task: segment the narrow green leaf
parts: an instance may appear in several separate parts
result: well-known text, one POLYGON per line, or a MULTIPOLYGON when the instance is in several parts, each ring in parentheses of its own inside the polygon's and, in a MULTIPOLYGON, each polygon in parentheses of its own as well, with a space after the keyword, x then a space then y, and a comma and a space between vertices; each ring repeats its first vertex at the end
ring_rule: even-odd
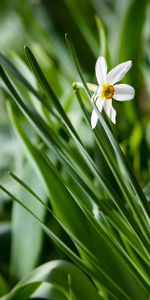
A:
MULTIPOLYGON (((89 91, 81 72, 80 68, 74 48, 71 41, 67 35, 67 41, 73 58, 80 77, 90 101, 93 107, 96 111, 98 115, 101 125, 102 125, 101 136, 97 136, 98 145, 110 167, 115 177, 118 184, 121 188, 123 195, 131 209, 132 213, 135 217, 139 227, 139 233, 146 248, 150 248, 148 241, 149 241, 148 218, 149 208, 147 204, 147 201, 133 173, 130 169, 126 160, 118 145, 113 136, 112 133, 108 127, 102 116, 99 112, 95 104, 91 102, 91 99, 89 91), (143 211, 145 219, 143 218, 139 221, 142 211, 143 211), (105 143, 101 143, 102 137, 102 133, 105 139, 105 143), (122 179, 126 176, 127 183, 125 185, 125 181, 122 179), (141 208, 139 208, 139 203, 141 203, 141 208), (137 201, 137 196, 139 200, 138 204, 137 201), (123 173, 121 178, 120 173, 123 173), (115 158, 117 154, 117 161, 115 158), (106 145, 107 142, 107 147, 106 145), (113 154, 114 151, 114 156, 113 154)), ((95 134, 99 131, 97 129, 93 131, 95 134)))
MULTIPOLYGON (((73 262, 75 262, 78 267, 85 272, 90 276, 94 277, 96 280, 100 280, 108 289, 109 293, 115 297, 115 295, 121 298, 123 294, 125 300, 131 300, 131 298, 127 296, 124 292, 102 268, 98 268, 98 271, 95 263, 94 272, 91 268, 90 265, 86 266, 86 264, 71 250, 48 228, 46 227, 34 213, 34 212, 29 209, 24 203, 14 196, 7 190, 2 186, 0 184, 0 189, 15 201, 18 203, 28 211, 40 222, 41 226, 43 229, 58 247, 69 257, 70 257, 73 262)), ((1 299, 4 300, 8 300, 6 299, 1 299)))
POLYGON ((30 49, 27 47, 25 47, 25 51, 29 62, 32 69, 40 84, 49 97, 51 97, 52 102, 60 115, 69 127, 74 133, 76 137, 80 140, 79 136, 78 135, 72 125, 68 117, 64 111, 58 99, 53 90, 49 84, 43 73, 30 49))
POLYGON ((10 293, 0 298, 0 300, 28 300, 29 298, 36 290, 40 285, 42 283, 38 282, 31 282, 33 283, 26 284, 23 286, 17 288, 17 287, 13 289, 10 293))
POLYGON ((8 58, 7 58, 2 54, 0 54, 0 63, 13 75, 26 87, 28 91, 32 93, 35 97, 35 99, 37 98, 40 102, 44 104, 45 107, 57 117, 55 114, 55 112, 53 112, 51 107, 48 102, 44 99, 44 96, 39 94, 27 80, 27 79, 23 77, 23 76, 18 70, 10 61, 8 58))
POLYGON ((96 15, 95 17, 98 30, 99 37, 99 41, 100 45, 99 55, 101 55, 105 57, 109 65, 110 67, 111 65, 111 60, 110 53, 108 45, 108 41, 106 35, 105 29, 103 24, 99 17, 96 15))
MULTIPOLYGON (((118 208, 119 210, 132 227, 134 229, 135 233, 136 234, 138 239, 141 237, 141 235, 139 232, 139 230, 133 219, 129 213, 127 209, 124 205, 120 198, 119 198, 117 194, 116 195, 112 189, 112 187, 107 180, 103 181, 107 184, 105 184, 106 191, 108 188, 108 193, 112 198, 114 202, 118 208), (137 236, 137 231, 140 234, 138 235, 137 236)), ((90 120, 86 110, 79 92, 78 88, 74 85, 74 89, 78 100, 81 107, 81 109, 82 109, 88 124, 90 127, 90 120)), ((144 237, 142 236, 142 239, 140 239, 140 244, 143 240, 143 237, 144 239, 144 245, 146 244, 147 246, 147 242, 144 237)), ((148 255, 147 248, 144 247, 144 251, 148 257, 148 255)), ((99 138, 97 141, 97 136, 96 131, 95 134, 96 140, 99 145, 99 138)), ((102 141, 103 132, 102 130, 100 136, 102 141)))
MULTIPOLYGON (((111 239, 109 241, 108 235, 108 231, 106 236, 106 232, 99 226, 98 226, 99 230, 97 228, 97 225, 99 225, 97 222, 95 223, 93 218, 92 220, 90 216, 90 221, 92 225, 94 221, 94 224, 96 231, 98 230, 98 233, 99 235, 101 231, 102 236, 107 242, 109 246, 111 242, 111 246, 112 250, 114 248, 115 250, 114 253, 119 250, 119 256, 121 256, 126 263, 127 256, 125 256, 125 253, 121 251, 120 253, 121 248, 116 248, 115 244, 112 244, 111 239), (114 247, 115 245, 115 248, 114 247)), ((84 244, 79 241, 77 236, 77 239, 75 235, 68 231, 67 227, 65 225, 65 228, 64 228, 67 232, 77 243, 83 250, 84 251, 89 255, 89 254, 84 247, 84 244)), ((131 263, 129 259, 128 260, 127 268, 128 267, 130 266, 132 272, 135 273, 135 276, 139 277, 139 273, 137 273, 136 269, 135 269, 133 264, 131 263)), ((143 280, 141 276, 139 280, 142 283, 143 280)), ((29 141, 26 140, 26 142, 28 145, 29 148, 29 141)), ((144 280, 144 287, 146 286, 146 282, 144 280)), ((35 150, 34 152, 34 157, 38 156, 36 155, 35 154, 35 150)), ((86 214, 86 215, 89 219, 89 215, 86 214)), ((83 205, 80 201, 80 203, 82 206, 83 208, 83 205)), ((31 152, 31 146, 30 148, 30 154, 31 152)), ((39 157, 38 160, 39 161, 40 161, 39 157)), ((44 165, 43 161, 42 164, 43 165, 44 165)), ((44 171, 46 168, 45 166, 44 171)), ((98 238, 97 241, 98 243, 98 238)), ((101 246, 102 248, 102 243, 101 246)), ((44 177, 44 174, 43 175, 44 177)))
MULTIPOLYGON (((39 224, 28 212, 24 210, 21 206, 14 202, 13 204, 12 217, 12 237, 11 242, 11 260, 10 264, 11 272, 16 278, 20 279, 35 267, 37 263, 41 251, 42 243, 42 232, 41 228, 39 224), (32 246, 33 241, 34 239, 34 247, 32 246), (25 236, 28 231, 27 237, 25 236)), ((45 194, 42 188, 37 183, 38 179, 37 175, 33 172, 33 168, 29 167, 29 165, 25 165, 23 170, 24 174, 23 176, 24 180, 28 183, 41 195, 44 200, 45 198, 45 194)), ((27 201, 29 207, 33 207, 40 217, 42 221, 44 221, 45 215, 45 208, 38 203, 34 201, 33 197, 27 192, 20 189, 18 193, 19 197, 25 201, 27 201)))

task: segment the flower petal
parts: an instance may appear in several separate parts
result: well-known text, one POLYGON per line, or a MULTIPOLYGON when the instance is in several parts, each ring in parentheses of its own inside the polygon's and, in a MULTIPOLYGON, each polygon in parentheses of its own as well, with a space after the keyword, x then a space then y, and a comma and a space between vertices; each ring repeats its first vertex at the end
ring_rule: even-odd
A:
POLYGON ((121 101, 132 100, 134 98, 135 92, 134 88, 129 85, 125 84, 117 84, 119 85, 114 85, 115 92, 113 98, 116 100, 121 101))
POLYGON ((119 81, 123 79, 123 78, 132 66, 132 61, 126 61, 128 62, 124 62, 118 65, 109 72, 108 71, 107 78, 107 82, 110 84, 114 84, 119 81))
POLYGON ((95 110, 93 109, 91 117, 91 126, 93 130, 96 126, 98 120, 98 116, 95 110))
POLYGON ((92 103, 93 102, 97 102, 95 101, 97 100, 99 96, 99 92, 97 91, 99 91, 99 87, 97 85, 97 88, 95 92, 93 94, 91 98, 92 103))
POLYGON ((112 99, 108 100, 106 100, 104 104, 104 109, 106 113, 111 120, 115 125, 116 121, 116 112, 114 108, 112 106, 112 99))
POLYGON ((116 111, 112 106, 111 111, 111 117, 110 115, 111 120, 115 125, 116 123, 116 111))
MULTIPOLYGON (((90 91, 95 92, 96 92, 96 91, 98 87, 96 84, 87 83, 87 86, 90 91)), ((83 87, 83 84, 82 85, 83 87)))
POLYGON ((95 69, 97 81, 100 85, 106 82, 107 68, 107 64, 105 58, 102 56, 101 56, 97 59, 95 69))
POLYGON ((106 100, 104 104, 104 109, 107 115, 110 117, 111 110, 112 106, 112 99, 108 100, 106 100))
MULTIPOLYGON (((96 126, 98 120, 98 116, 96 111, 94 110, 96 109, 93 109, 91 117, 91 125, 93 130, 96 126)), ((99 111, 101 112, 103 108, 104 102, 105 100, 98 98, 97 102, 96 100, 96 105, 99 111)))
POLYGON ((102 111, 104 104, 105 100, 100 98, 101 97, 99 97, 96 102, 96 105, 100 113, 102 111))

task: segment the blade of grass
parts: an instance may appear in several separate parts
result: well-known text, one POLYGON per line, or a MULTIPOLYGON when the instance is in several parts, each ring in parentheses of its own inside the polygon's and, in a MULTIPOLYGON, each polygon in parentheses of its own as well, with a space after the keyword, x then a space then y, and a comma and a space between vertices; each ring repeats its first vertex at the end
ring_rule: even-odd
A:
POLYGON ((56 140, 56 133, 49 130, 49 128, 46 123, 42 120, 40 116, 32 110, 26 105, 24 100, 21 99, 21 97, 17 91, 11 83, 9 79, 4 72, 2 68, 0 68, 1 74, 5 83, 8 87, 16 103, 20 108, 32 124, 34 124, 36 130, 37 130, 41 137, 50 148, 53 146, 54 150, 58 153, 58 157, 62 159, 63 163, 65 162, 69 167, 74 174, 76 170, 76 177, 78 177, 79 179, 79 174, 81 174, 80 178, 83 178, 84 178, 86 185, 90 187, 94 194, 96 191, 96 189, 92 188, 90 181, 86 178, 85 174, 80 170, 78 164, 73 160, 73 156, 74 157, 72 153, 69 154, 69 149, 59 137, 58 136, 56 140))
MULTIPOLYGON (((122 212, 126 219, 133 228, 139 240, 140 237, 140 244, 142 240, 143 242, 144 240, 144 250, 147 254, 149 257, 147 250, 147 242, 143 236, 140 232, 137 226, 134 221, 131 217, 131 216, 126 209, 122 204, 123 203, 116 197, 117 198, 112 197, 113 201, 114 200, 115 205, 117 201, 117 205, 118 209, 122 212), (137 234, 138 232, 138 236, 137 234), (118 199, 118 202, 117 200, 118 199)), ((75 85, 74 86, 74 90, 75 92, 80 105, 86 118, 87 122, 91 128, 89 117, 85 108, 83 102, 79 93, 78 87, 77 89, 75 85)), ((97 140, 97 137, 95 134, 96 138, 97 140)), ((102 139, 102 134, 101 137, 102 139)))
MULTIPOLYGON (((77 242, 80 246, 80 247, 84 249, 84 248, 79 242, 78 240, 77 242)), ((73 235, 73 239, 76 240, 76 239, 73 235)), ((34 153, 34 158, 36 156, 34 153)), ((102 234, 103 236, 104 232, 102 232, 102 234)), ((31 150, 30 148, 30 152, 31 154, 31 150)), ((43 162, 42 165, 44 165, 43 162)), ((39 158, 38 161, 40 160, 39 158)), ((44 169, 45 171, 45 166, 44 169)), ((67 231, 66 228, 65 230, 67 231)), ((86 250, 86 252, 87 252, 87 251, 86 250)))
POLYGON ((26 87, 28 91, 32 93, 35 97, 36 100, 36 98, 58 119, 58 114, 57 116, 53 110, 52 112, 52 107, 50 105, 44 98, 45 98, 44 95, 40 95, 33 87, 28 81, 18 70, 12 63, 12 62, 2 54, 0 54, 0 63, 13 75, 26 87))
MULTIPOLYGON (((80 174, 79 169, 77 163, 73 169, 74 162, 72 159, 72 155, 69 156, 67 160, 66 161, 66 156, 68 156, 69 149, 68 147, 66 148, 64 143, 61 145, 58 144, 58 139, 55 138, 55 132, 53 136, 51 131, 49 131, 49 129, 43 121, 39 115, 29 109, 29 106, 27 107, 24 102, 19 95, 2 69, 0 69, 4 81, 9 88, 12 94, 15 101, 20 108, 30 121, 36 125, 36 129, 38 129, 38 133, 40 133, 40 135, 46 143, 47 145, 51 147, 52 143, 54 144, 54 149, 58 151, 58 155, 68 164, 69 162, 69 165, 72 169, 72 173, 74 171, 73 170, 77 170, 76 175, 80 174), (63 154, 62 153, 62 149, 63 151, 65 147, 66 149, 65 155, 63 154), (59 148, 57 150, 56 146, 57 147, 59 148), (44 135, 43 137, 43 133, 44 131, 44 135), (71 163, 70 165, 70 161, 71 159, 71 163), (42 135, 41 133, 42 130, 42 135)), ((97 178, 101 185, 101 180, 100 178, 104 175, 100 174, 101 176, 99 177, 97 168, 95 171, 95 165, 93 165, 93 163, 91 159, 87 154, 80 143, 79 144, 77 139, 76 142, 80 147, 82 151, 82 155, 86 157, 86 161, 88 164, 91 170, 97 178)), ((91 187, 90 181, 88 181, 87 186, 91 187)), ((85 174, 84 176, 80 176, 80 178, 85 178, 85 174)), ((93 192, 95 192, 95 188, 93 186, 93 192)), ((73 135, 74 139, 76 138, 73 135)))
MULTIPOLYGON (((130 169, 125 158, 106 123, 99 112, 95 104, 91 103, 93 107, 96 111, 98 115, 100 122, 104 129, 104 133, 106 132, 107 133, 106 137, 106 141, 109 140, 107 144, 109 150, 110 145, 112 150, 108 152, 106 153, 107 148, 103 149, 103 146, 100 139, 99 145, 98 144, 115 177, 118 183, 121 187, 125 198, 132 211, 133 215, 137 216, 136 221, 141 231, 146 237, 147 241, 150 239, 146 236, 149 236, 148 223, 147 225, 148 219, 149 220, 147 215, 149 211, 149 206, 148 208, 147 202, 143 193, 133 173, 130 169), (112 164, 113 160, 109 159, 109 156, 111 153, 113 149, 113 152, 115 152, 115 157, 117 154, 119 165, 126 176, 127 181, 128 179, 129 185, 128 183, 129 188, 126 186, 124 182, 119 175, 116 166, 116 161, 112 164), (141 225, 139 221, 139 217, 141 216, 141 209, 139 209, 139 205, 137 201, 137 196, 139 200, 145 217, 146 217, 146 221, 141 218, 142 226, 141 225), (132 190, 130 187, 132 184, 132 190)), ((66 34, 66 38, 68 46, 70 50, 78 72, 86 92, 89 98, 90 102, 91 102, 90 92, 89 91, 86 83, 81 72, 77 57, 74 48, 70 39, 66 34)), ((95 129, 93 133, 97 132, 95 129)), ((149 244, 147 243, 147 244, 149 248, 149 244)))
POLYGON ((99 42, 100 46, 99 55, 101 55, 105 57, 106 57, 106 59, 110 67, 111 67, 111 60, 110 53, 109 49, 108 42, 106 35, 106 34, 103 23, 102 22, 98 16, 96 15, 95 14, 95 18, 98 31, 99 37, 99 42))
POLYGON ((31 67, 37 78, 39 82, 43 88, 51 98, 52 102, 60 115, 69 127, 73 132, 77 138, 77 139, 81 140, 80 139, 78 135, 68 117, 64 111, 58 99, 53 90, 50 86, 44 75, 39 66, 36 60, 31 51, 28 47, 25 47, 25 51, 29 62, 31 67))
MULTIPOLYGON (((85 215, 86 215, 97 232, 104 237, 107 242, 111 247, 115 251, 113 252, 118 253, 119 257, 121 257, 123 261, 129 269, 133 275, 134 276, 136 277, 139 282, 143 287, 148 289, 149 286, 148 279, 144 278, 144 274, 141 273, 139 278, 139 271, 136 265, 133 264, 133 263, 128 256, 116 241, 117 240, 113 241, 113 239, 111 235, 108 230, 107 232, 104 227, 105 226, 100 226, 103 225, 93 218, 93 216, 88 210, 85 206, 83 206, 84 210, 85 211, 86 211, 85 215)), ((10 175, 22 186, 34 196, 41 204, 45 206, 45 207, 56 220, 62 227, 67 233, 79 246, 84 251, 87 253, 92 260, 93 258, 96 264, 96 258, 89 252, 87 250, 78 239, 67 230, 54 214, 48 207, 40 197, 32 191, 30 187, 28 186, 20 179, 14 174, 10 172, 10 175)), ((82 202, 81 205, 82 207, 82 202)))
MULTIPOLYGON (((1 72, 5 81, 8 87, 9 84, 9 87, 11 90, 14 96, 15 93, 15 100, 17 98, 18 103, 19 101, 19 106, 20 104, 20 98, 12 86, 10 82, 3 71, 4 70, 0 70, 3 72, 1 72)), ((22 101, 21 104, 22 102, 21 106, 22 104, 21 108, 23 106, 24 109, 26 109, 25 111, 27 111, 27 110, 27 109, 24 104, 22 101)), ((40 119, 41 122, 41 120, 38 116, 38 124, 40 119)), ((27 114, 29 117, 29 110, 28 110, 27 114)), ((34 118, 36 116, 34 113, 34 118)), ((32 118, 33 120, 33 116, 32 114, 32 118)), ((31 111, 30 114, 31 116, 31 111)))
POLYGON ((2 186, 0 184, 0 189, 5 193, 11 198, 18 203, 33 215, 40 224, 42 228, 48 235, 57 246, 69 257, 70 257, 73 262, 82 270, 90 276, 94 277, 96 280, 100 280, 107 288, 108 289, 108 293, 117 299, 117 297, 124 297, 124 299, 128 300, 132 300, 115 282, 105 271, 97 267, 95 263, 95 273, 91 268, 90 270, 90 266, 87 267, 80 258, 53 233, 49 228, 45 226, 37 216, 21 201, 13 195, 6 189, 2 186), (97 274, 96 270, 97 268, 98 272, 97 274))

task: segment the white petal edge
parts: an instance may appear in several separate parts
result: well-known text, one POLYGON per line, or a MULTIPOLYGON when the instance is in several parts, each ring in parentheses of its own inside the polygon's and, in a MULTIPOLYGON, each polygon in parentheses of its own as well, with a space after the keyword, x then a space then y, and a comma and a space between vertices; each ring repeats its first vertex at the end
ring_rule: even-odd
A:
POLYGON ((129 85, 125 84, 117 84, 119 85, 114 85, 115 92, 113 98, 118 101, 128 101, 133 99, 135 95, 135 91, 133 87, 129 85))
POLYGON ((113 123, 116 124, 116 112, 112 105, 112 100, 110 99, 111 100, 106 100, 104 104, 104 109, 106 113, 113 123))
MULTIPOLYGON (((96 111, 94 110, 96 109, 93 109, 91 117, 91 126, 93 130, 95 127, 96 127, 98 119, 98 115, 96 111)), ((104 101, 106 101, 99 98, 96 102, 96 105, 100 113, 102 110, 104 105, 104 101)))
POLYGON ((91 98, 92 103, 93 102, 96 102, 97 98, 98 100, 99 94, 99 89, 100 89, 98 85, 97 88, 95 92, 93 94, 91 98))
POLYGON ((111 110, 111 114, 110 118, 113 123, 116 124, 116 111, 112 106, 111 110))
POLYGON ((107 115, 110 117, 110 114, 112 106, 112 99, 108 99, 110 100, 106 100, 104 104, 104 109, 107 115))
POLYGON ((97 102, 96 100, 96 105, 100 113, 102 111, 105 101, 104 99, 98 98, 97 102))
POLYGON ((91 126, 93 130, 96 126, 98 121, 98 116, 95 110, 93 109, 91 116, 91 126))
MULTIPOLYGON (((97 90, 98 86, 95 84, 87 83, 88 88, 90 91, 95 93, 97 90)), ((83 88, 83 83, 82 86, 83 88)))
POLYGON ((130 60, 125 62, 124 62, 118 65, 110 71, 108 72, 107 77, 107 81, 108 83, 113 85, 114 84, 123 79, 126 74, 130 69, 132 66, 132 61, 130 60))
POLYGON ((107 67, 107 63, 104 57, 102 56, 101 56, 97 59, 96 63, 95 70, 97 81, 100 85, 104 83, 106 83, 107 67))
POLYGON ((96 92, 92 95, 91 100, 93 102, 95 102, 96 98, 96 92))

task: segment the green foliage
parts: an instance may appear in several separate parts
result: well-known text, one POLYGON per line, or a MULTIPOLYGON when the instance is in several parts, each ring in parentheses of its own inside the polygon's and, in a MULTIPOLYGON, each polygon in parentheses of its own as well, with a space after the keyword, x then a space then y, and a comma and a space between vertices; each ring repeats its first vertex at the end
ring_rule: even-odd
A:
MULTIPOLYGON (((25 47, 29 68, 22 60, 12 53, 9 58, 0 53, 0 70, 2 94, 6 102, 7 113, 12 126, 17 136, 17 140, 12 137, 16 144, 16 148, 10 150, 13 160, 9 177, 5 175, 1 183, 0 188, 4 193, 1 197, 4 223, 0 222, 0 238, 5 250, 11 228, 11 238, 10 273, 7 269, 5 255, 0 276, 0 295, 6 294, 0 299, 4 300, 15 299, 58 299, 63 300, 102 299, 149 300, 149 256, 150 248, 149 215, 150 211, 149 200, 149 184, 142 188, 126 158, 128 146, 130 146, 131 158, 127 155, 132 161, 138 176, 144 183, 148 181, 148 154, 144 156, 146 167, 140 162, 140 155, 142 151, 143 140, 148 150, 150 144, 144 135, 149 123, 143 118, 142 125, 134 111, 134 104, 130 103, 132 114, 128 113, 128 107, 125 103, 126 116, 131 132, 124 130, 124 124, 120 122, 117 128, 112 127, 105 114, 100 114, 91 99, 88 83, 90 76, 84 75, 78 61, 77 55, 70 37, 66 33, 66 40, 73 62, 69 58, 68 50, 63 51, 63 47, 59 39, 53 38, 50 53, 33 43, 32 48, 25 47), (44 264, 45 260, 56 259, 58 254, 52 243, 49 245, 44 258, 43 247, 46 236, 64 253, 64 259, 55 260, 44 264), (99 118, 98 126, 92 131, 90 124, 90 116, 92 107, 96 110, 99 118), (53 48, 56 44, 60 46, 60 57, 53 48), (13 200, 13 206, 10 220, 11 200, 13 200), (74 79, 73 89, 74 95, 70 87, 74 79), (33 270, 39 263, 43 265, 33 270), (121 142, 121 148, 118 143, 119 138, 121 142), (75 67, 78 75, 74 71, 75 67)), ((88 46, 93 56, 105 55, 111 67, 114 55, 109 42, 111 30, 105 28, 98 16, 90 18, 88 12, 94 9, 94 3, 87 1, 83 1, 80 9, 80 1, 70 0, 63 4, 72 17, 77 30, 88 46), (97 27, 97 37, 93 34, 97 27), (97 41, 99 36, 100 47, 97 41)), ((132 58, 138 67, 144 50, 142 45, 135 51, 138 46, 138 36, 142 37, 145 19, 145 13, 139 9, 140 1, 134 1, 126 9, 127 13, 123 26, 121 38, 118 42, 118 49, 123 60, 132 58), (138 32, 135 36, 135 45, 132 44, 132 37, 137 17, 138 19, 138 32)), ((143 85, 134 69, 130 80, 134 86, 137 77, 138 81, 136 101, 140 101, 140 93, 143 85)), ((143 7, 145 12, 148 6, 148 2, 143 0, 143 7)), ((104 9, 106 4, 94 1, 104 9)), ((117 1, 113 9, 120 7, 117 1)))

